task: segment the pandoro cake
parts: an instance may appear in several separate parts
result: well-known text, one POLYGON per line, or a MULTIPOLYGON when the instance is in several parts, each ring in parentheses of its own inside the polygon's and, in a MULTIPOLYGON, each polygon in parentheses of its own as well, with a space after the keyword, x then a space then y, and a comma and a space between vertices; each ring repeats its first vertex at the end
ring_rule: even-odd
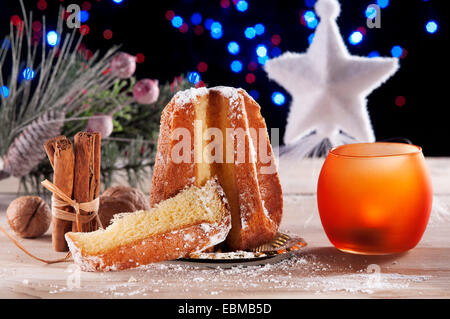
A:
POLYGON ((269 139, 265 122, 260 112, 260 106, 245 90, 228 87, 214 87, 212 88, 194 88, 179 92, 175 95, 162 112, 160 132, 150 194, 150 205, 155 206, 159 203, 175 195, 187 185, 203 186, 211 177, 217 177, 219 183, 222 187, 228 200, 231 212, 231 229, 226 240, 226 250, 243 250, 255 247, 271 240, 277 232, 282 216, 282 191, 272 150, 269 139), (187 147, 180 142, 189 142, 187 147), (222 133, 212 136, 211 132, 222 133), (222 136, 220 141, 217 135, 222 136))

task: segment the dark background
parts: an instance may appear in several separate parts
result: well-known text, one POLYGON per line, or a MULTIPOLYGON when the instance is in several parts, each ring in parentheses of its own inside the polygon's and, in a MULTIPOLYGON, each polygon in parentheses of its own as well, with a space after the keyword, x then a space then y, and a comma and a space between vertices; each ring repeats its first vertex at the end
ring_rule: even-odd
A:
MULTIPOLYGON (((269 127, 279 127, 283 135, 290 102, 289 95, 284 89, 268 79, 261 65, 253 72, 257 80, 252 84, 246 83, 247 63, 256 61, 255 46, 262 43, 271 48, 270 39, 273 34, 281 35, 280 48, 282 52, 290 51, 303 52, 308 48, 308 37, 313 31, 300 23, 299 12, 309 9, 303 0, 292 1, 284 0, 248 0, 249 6, 246 12, 238 12, 232 2, 228 8, 222 8, 219 0, 196 0, 162 1, 124 0, 119 5, 110 0, 71 1, 47 0, 44 10, 39 9, 38 0, 25 0, 26 9, 34 11, 34 19, 41 20, 44 13, 47 19, 47 29, 55 28, 59 6, 74 3, 82 5, 86 2, 90 3, 88 25, 90 30, 84 41, 88 49, 104 51, 114 44, 122 44, 121 50, 134 55, 138 53, 144 54, 146 60, 138 65, 136 74, 138 78, 158 78, 160 82, 171 81, 175 76, 197 70, 198 62, 207 62, 208 70, 201 74, 201 78, 208 86, 223 85, 242 87, 248 91, 257 90, 263 115, 269 127), (223 27, 223 38, 213 39, 207 30, 201 35, 195 35, 190 18, 194 12, 202 13, 203 19, 210 18, 220 21, 223 27), (188 23, 189 29, 185 34, 173 27, 164 15, 171 9, 188 23), (243 29, 261 22, 265 25, 265 33, 252 40, 244 38, 243 29), (283 106, 276 106, 270 98, 274 91, 283 92, 288 99, 283 106), (228 41, 236 41, 241 45, 239 56, 232 56, 227 49, 228 41), (233 73, 230 69, 230 61, 240 59, 245 66, 241 73, 233 73), (107 40, 102 37, 105 29, 113 31, 113 37, 107 40)), ((343 37, 351 54, 367 56, 370 52, 376 50, 383 56, 390 56, 392 46, 399 45, 407 50, 407 55, 400 60, 401 69, 382 86, 373 92, 368 99, 368 107, 377 139, 406 138, 423 147, 426 156, 450 156, 450 131, 447 96, 450 91, 445 74, 448 70, 447 49, 445 45, 448 41, 448 24, 445 16, 446 8, 444 0, 391 0, 388 6, 382 10, 381 29, 368 29, 363 41, 355 46, 349 44, 347 38, 357 27, 366 26, 365 8, 373 1, 341 0, 341 12, 338 22, 343 37), (438 31, 432 35, 426 32, 425 25, 428 20, 436 20, 439 25, 438 31), (405 96, 406 102, 401 108, 394 102, 397 96, 405 96)), ((0 0, 0 36, 4 36, 9 30, 9 22, 12 15, 21 13, 18 0, 0 0)))

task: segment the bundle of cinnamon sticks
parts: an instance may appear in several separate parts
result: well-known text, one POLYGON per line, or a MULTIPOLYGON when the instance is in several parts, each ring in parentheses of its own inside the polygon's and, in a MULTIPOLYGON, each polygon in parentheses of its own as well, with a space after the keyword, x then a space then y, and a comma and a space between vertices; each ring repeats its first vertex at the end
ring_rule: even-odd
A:
MULTIPOLYGON (((47 141, 44 146, 49 159, 54 171, 53 184, 58 188, 66 195, 79 203, 89 202, 95 199, 99 196, 100 186, 101 133, 80 132, 75 135, 73 146, 70 139, 63 136, 58 136, 47 141)), ((52 241, 53 249, 59 252, 68 251, 68 247, 64 237, 65 233, 71 231, 79 231, 88 232, 96 230, 100 227, 98 218, 84 224, 61 219, 54 216, 52 218, 52 241)), ((70 213, 75 213, 72 207, 68 206, 63 208, 63 210, 70 213)), ((80 215, 89 213, 81 210, 80 215)), ((58 199, 63 200, 58 195, 54 195, 58 199)))

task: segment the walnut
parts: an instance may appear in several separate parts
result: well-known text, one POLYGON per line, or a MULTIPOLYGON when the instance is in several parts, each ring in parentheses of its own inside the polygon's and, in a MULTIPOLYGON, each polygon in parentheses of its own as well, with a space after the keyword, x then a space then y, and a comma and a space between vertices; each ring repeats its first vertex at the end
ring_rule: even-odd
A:
POLYGON ((149 201, 147 197, 143 192, 138 189, 126 186, 114 186, 107 189, 101 196, 108 196, 116 198, 120 198, 126 200, 127 200, 133 204, 136 210, 149 210, 149 201))
POLYGON ((106 228, 109 224, 115 214, 123 213, 128 212, 132 212, 136 211, 135 205, 129 201, 125 199, 119 198, 115 198, 110 196, 106 196, 102 195, 100 198, 99 209, 98 214, 104 228, 106 228))
POLYGON ((41 198, 37 196, 22 196, 11 202, 6 212, 6 217, 10 227, 17 235, 23 238, 34 238, 43 235, 49 228, 51 221, 51 211, 49 205, 41 198))

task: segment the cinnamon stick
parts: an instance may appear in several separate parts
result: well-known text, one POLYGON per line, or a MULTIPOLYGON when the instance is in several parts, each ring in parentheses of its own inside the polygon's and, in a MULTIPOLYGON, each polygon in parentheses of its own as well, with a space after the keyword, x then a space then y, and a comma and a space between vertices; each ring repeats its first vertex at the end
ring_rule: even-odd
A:
MULTIPOLYGON (((95 144, 94 149, 94 176, 96 176, 95 183, 94 195, 93 197, 94 199, 99 197, 100 195, 100 187, 101 165, 101 133, 97 132, 94 133, 95 138, 94 140, 95 144)), ((95 219, 96 223, 96 228, 94 229, 103 228, 99 215, 97 214, 95 219)))
MULTIPOLYGON (((54 170, 53 183, 57 187, 68 196, 72 198, 74 175, 74 156, 73 147, 71 141, 64 136, 58 136, 47 141, 44 145, 47 155, 54 170)), ((72 222, 58 219, 59 218, 52 217, 52 245, 54 250, 58 252, 68 251, 68 247, 64 237, 65 233, 72 230, 72 222)), ((74 212, 70 206, 63 209, 69 212, 74 212)))
MULTIPOLYGON (((75 154, 75 171, 73 193, 73 199, 79 203, 88 202, 93 200, 99 196, 100 178, 100 161, 101 139, 100 133, 80 132, 74 136, 75 154)), ((102 226, 98 218, 97 218, 86 224, 85 224, 74 223, 72 227, 73 231, 79 231, 88 232, 93 231, 102 226), (81 227, 77 228, 77 224, 81 227)), ((86 215, 90 212, 80 211, 80 215, 86 215)))

